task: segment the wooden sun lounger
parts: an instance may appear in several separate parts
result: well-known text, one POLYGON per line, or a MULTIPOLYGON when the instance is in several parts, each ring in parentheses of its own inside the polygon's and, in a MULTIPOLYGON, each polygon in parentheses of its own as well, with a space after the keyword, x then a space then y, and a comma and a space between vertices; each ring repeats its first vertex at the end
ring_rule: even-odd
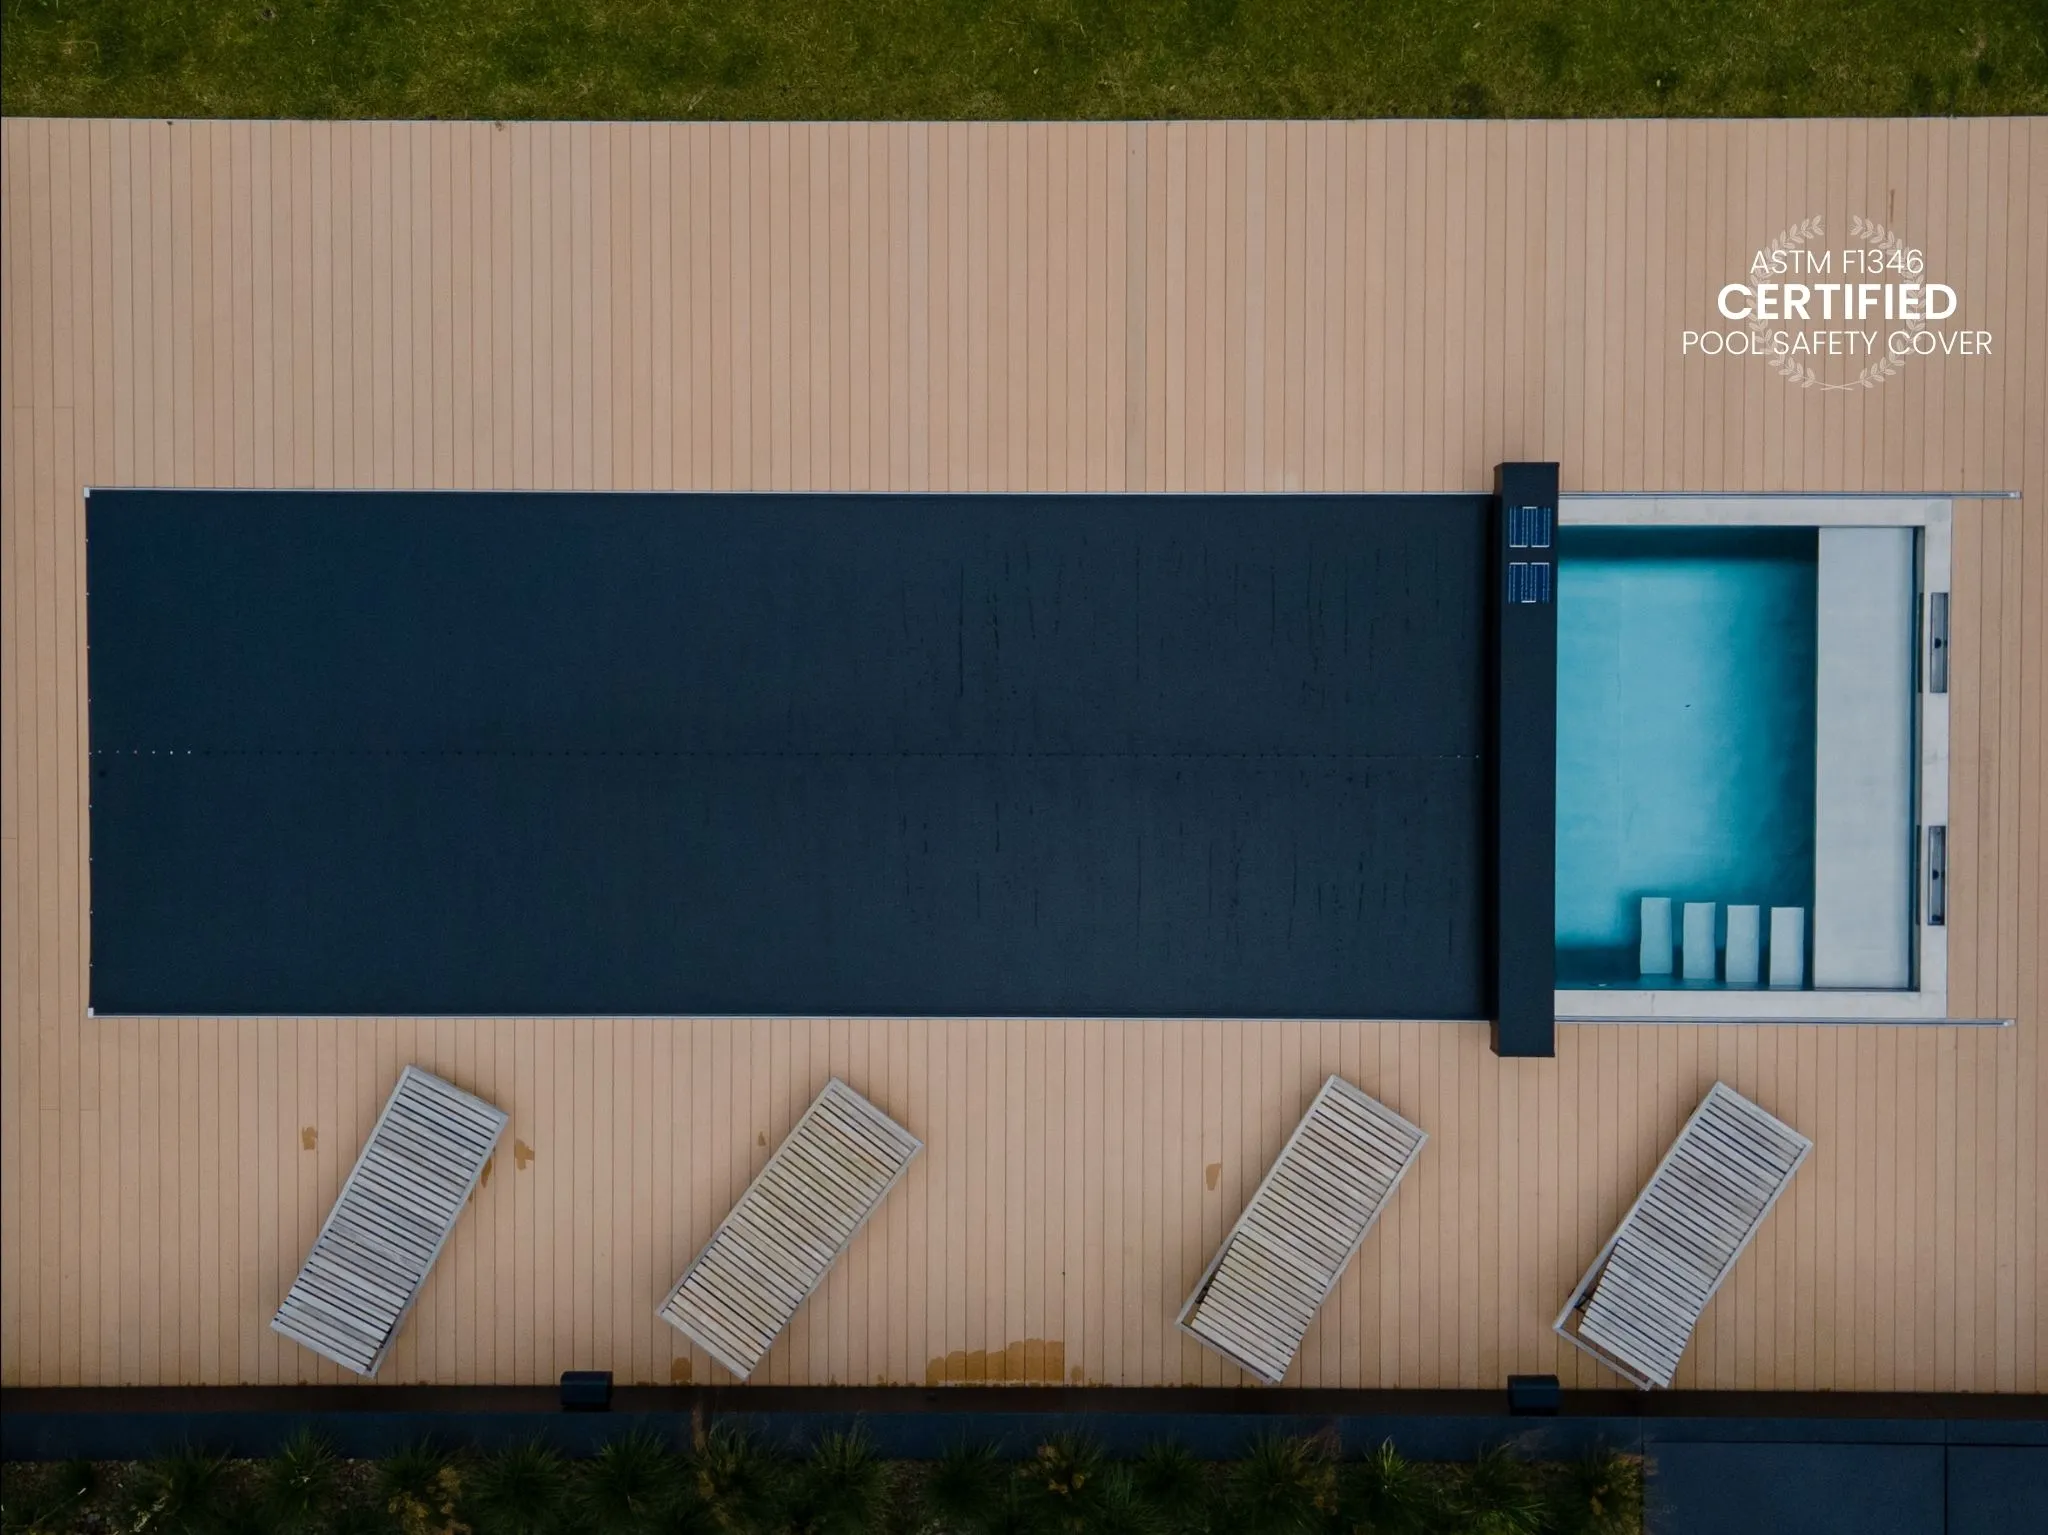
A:
POLYGON ((300 1271, 270 1325, 282 1335, 362 1376, 375 1375, 480 1178, 508 1118, 505 1112, 419 1068, 408 1065, 403 1072, 300 1271))
POLYGON ((1812 1142, 1723 1083, 1716 1083, 1693 1114, 1630 1210, 1575 1289, 1554 1325, 1558 1334, 1643 1389, 1669 1386, 1699 1318, 1812 1148, 1812 1142))
POLYGON ((775 1340, 922 1149, 922 1142, 836 1077, 812 1103, 662 1303, 657 1313, 742 1380, 755 1371, 775 1340))
POLYGON ((1278 1384, 1285 1376, 1312 1320, 1425 1144, 1427 1133, 1342 1079, 1334 1075, 1324 1084, 1182 1309, 1178 1324, 1193 1336, 1269 1384, 1278 1384))

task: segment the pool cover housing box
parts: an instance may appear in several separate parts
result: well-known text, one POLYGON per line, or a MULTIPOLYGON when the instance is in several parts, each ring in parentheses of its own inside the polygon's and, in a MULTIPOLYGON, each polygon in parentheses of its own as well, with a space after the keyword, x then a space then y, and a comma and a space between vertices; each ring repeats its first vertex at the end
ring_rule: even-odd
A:
POLYGON ((1548 1056, 1554 1054, 1557 646, 1557 542, 1559 474, 1555 463, 1506 463, 1497 467, 1492 538, 1493 570, 1488 700, 1491 748, 1489 883, 1492 966, 1490 1006, 1496 1052, 1505 1056, 1548 1056))
POLYGON ((93 1009, 102 1014, 1129 1016, 1481 1018, 1493 991, 1488 744, 1494 501, 1488 496, 1029 497, 95 490, 88 501, 93 1009))

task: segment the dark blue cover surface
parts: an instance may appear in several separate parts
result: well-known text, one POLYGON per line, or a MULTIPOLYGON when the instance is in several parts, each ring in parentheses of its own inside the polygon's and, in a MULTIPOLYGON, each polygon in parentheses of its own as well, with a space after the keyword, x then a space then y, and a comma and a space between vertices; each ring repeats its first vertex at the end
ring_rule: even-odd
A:
POLYGON ((1656 1450, 1647 1487, 1650 1535, 1941 1535, 1946 1526, 1944 1491, 1947 1451, 1938 1444, 1697 1443, 1660 1445, 1656 1450))
POLYGON ((696 1013, 1478 1017, 1483 1014, 1484 498, 904 497, 96 491, 88 505, 93 1005, 99 1013, 696 1013))
POLYGON ((1954 1446, 1948 1451, 1948 1535, 2016 1535, 2020 1532, 2048 1530, 2048 1448, 2013 1446, 1954 1446))

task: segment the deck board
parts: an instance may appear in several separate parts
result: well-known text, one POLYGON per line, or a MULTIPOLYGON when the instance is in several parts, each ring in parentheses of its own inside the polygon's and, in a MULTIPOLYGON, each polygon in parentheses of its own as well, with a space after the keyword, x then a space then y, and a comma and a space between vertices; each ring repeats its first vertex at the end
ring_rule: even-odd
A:
POLYGON ((1340 1070, 1430 1129, 1432 1148, 1305 1338, 1297 1374, 1308 1386, 1494 1386, 1510 1369, 1613 1382, 1548 1335, 1548 1319, 1716 1076, 1815 1136, 1815 1154, 1698 1328, 1679 1387, 2043 1390, 2048 1372, 2037 1272, 2048 1203, 2043 1153, 2043 676, 2048 660, 2048 122, 675 126, 5 122, 0 142, 0 1384, 340 1380, 266 1327, 401 1062, 415 1059, 511 1111, 504 1144, 379 1379, 545 1382, 572 1366, 658 1383, 722 1375, 652 1320, 653 1307, 829 1071, 928 1128, 929 1151, 828 1278, 760 1380, 1238 1381, 1237 1372, 1173 1332, 1173 1312, 1325 1074, 1340 1070), (1556 1063, 1497 1062, 1479 1030, 1393 1022, 619 1021, 87 1019, 82 484, 759 488, 1483 489, 1501 457, 1560 457, 1568 489, 2023 491, 2025 502, 1957 505, 1950 996, 1956 1017, 2010 1011, 2017 1028, 1560 1029, 1556 1063), (1815 210, 1882 213, 1932 254, 1999 345, 1983 362, 1918 361, 1876 391, 1795 393, 1764 368, 1679 361, 1669 337, 1706 316, 1719 275, 1777 229, 1815 210))

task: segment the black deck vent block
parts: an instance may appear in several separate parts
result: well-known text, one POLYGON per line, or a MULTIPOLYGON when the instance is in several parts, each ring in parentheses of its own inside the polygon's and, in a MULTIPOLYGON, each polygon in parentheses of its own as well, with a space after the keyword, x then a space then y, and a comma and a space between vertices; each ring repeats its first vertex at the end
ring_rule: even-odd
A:
POLYGON ((613 1374, 609 1371, 572 1371, 564 1371, 560 1379, 560 1406, 563 1411, 605 1412, 610 1410, 613 1388, 613 1374))
POLYGON ((1561 1407, 1561 1389, 1558 1377, 1554 1375, 1510 1375, 1507 1384, 1509 1412, 1514 1415, 1556 1415, 1561 1407))

